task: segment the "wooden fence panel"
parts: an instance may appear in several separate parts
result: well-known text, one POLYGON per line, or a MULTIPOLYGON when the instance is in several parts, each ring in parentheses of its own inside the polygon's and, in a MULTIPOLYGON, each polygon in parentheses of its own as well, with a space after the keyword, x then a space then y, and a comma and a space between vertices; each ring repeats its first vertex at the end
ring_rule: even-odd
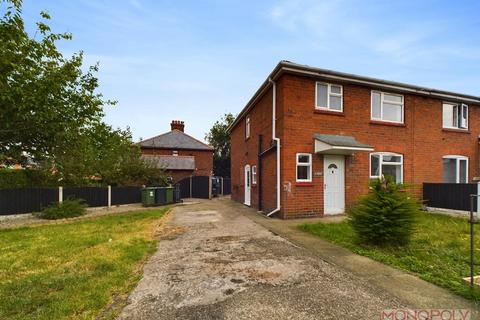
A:
MULTIPOLYGON (((457 210, 470 211, 470 194, 477 194, 477 184, 473 183, 423 183, 423 198, 427 206, 436 208, 440 208, 457 210)), ((477 211, 477 200, 475 197, 474 202, 474 206, 473 210, 477 211)))
POLYGON ((208 181, 212 178, 208 176, 193 176, 192 179, 192 197, 195 198, 209 199, 210 195, 210 181, 208 181))
POLYGON ((141 193, 142 187, 126 186, 124 187, 112 187, 111 190, 112 194, 111 203, 113 205, 119 205, 126 204, 139 203, 143 200, 141 198, 141 193))
POLYGON ((180 198, 182 199, 187 198, 191 198, 191 177, 186 177, 178 182, 177 184, 176 182, 176 186, 178 186, 180 190, 180 198))
POLYGON ((58 201, 58 188, 15 188, 11 189, 0 189, 0 215, 7 215, 37 212, 53 203, 58 201))
POLYGON ((63 200, 72 199, 83 199, 89 207, 108 206, 108 189, 105 187, 63 187, 63 200))
POLYGON ((231 178, 223 178, 223 194, 226 195, 230 195, 231 193, 231 178))
POLYGON ((180 187, 180 196, 183 200, 183 198, 196 198, 209 199, 210 193, 210 181, 211 177, 207 176, 191 176, 193 177, 188 177, 181 180, 175 185, 180 187))

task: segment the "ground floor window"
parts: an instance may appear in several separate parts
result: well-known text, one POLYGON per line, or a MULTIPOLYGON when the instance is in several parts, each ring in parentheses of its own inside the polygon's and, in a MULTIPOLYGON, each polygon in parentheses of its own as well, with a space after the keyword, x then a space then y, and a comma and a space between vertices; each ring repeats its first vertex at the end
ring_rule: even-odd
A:
POLYGON ((255 165, 253 166, 252 167, 252 184, 255 185, 257 184, 257 166, 255 165))
POLYGON ((468 158, 464 156, 449 155, 443 157, 443 181, 446 183, 468 183, 468 158))
POLYGON ((372 153, 370 156, 370 178, 378 178, 382 176, 391 176, 396 183, 403 183, 403 156, 399 154, 394 153, 382 152, 377 153, 372 153))
POLYGON ((296 158, 296 181, 299 182, 311 182, 312 180, 312 155, 307 153, 297 153, 296 158))

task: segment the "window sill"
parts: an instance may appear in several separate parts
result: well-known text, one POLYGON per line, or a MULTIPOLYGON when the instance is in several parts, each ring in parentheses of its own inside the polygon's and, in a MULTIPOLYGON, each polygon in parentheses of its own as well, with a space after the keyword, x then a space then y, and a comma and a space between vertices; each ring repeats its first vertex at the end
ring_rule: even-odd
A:
POLYGON ((300 187, 313 187, 313 182, 297 182, 296 181, 295 186, 300 187))
POLYGON ((469 134, 471 133, 468 129, 464 129, 448 128, 442 128, 442 131, 448 132, 463 133, 469 134))
POLYGON ((406 124, 404 123, 389 122, 385 121, 375 120, 370 120, 370 122, 368 123, 375 125, 396 126, 394 127, 406 127, 406 124))
POLYGON ((316 108, 315 110, 314 108, 314 113, 317 114, 325 114, 338 116, 342 116, 344 117, 345 115, 343 111, 334 111, 326 109, 322 109, 316 108))

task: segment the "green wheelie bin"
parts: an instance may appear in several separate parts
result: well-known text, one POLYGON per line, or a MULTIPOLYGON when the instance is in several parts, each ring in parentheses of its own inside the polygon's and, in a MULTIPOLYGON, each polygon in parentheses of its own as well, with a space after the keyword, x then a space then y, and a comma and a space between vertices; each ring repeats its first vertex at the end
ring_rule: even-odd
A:
POLYGON ((142 191, 141 196, 142 194, 142 203, 144 207, 152 206, 156 205, 155 200, 155 189, 157 188, 151 187, 146 187, 148 188, 143 188, 142 191))
POLYGON ((167 187, 166 190, 166 203, 169 204, 174 203, 174 188, 172 187, 167 187))

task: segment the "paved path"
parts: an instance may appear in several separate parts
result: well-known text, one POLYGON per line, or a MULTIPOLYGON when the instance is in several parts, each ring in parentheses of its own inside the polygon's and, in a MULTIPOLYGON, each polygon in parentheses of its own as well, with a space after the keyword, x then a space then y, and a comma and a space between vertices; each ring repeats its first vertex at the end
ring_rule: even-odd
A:
POLYGON ((291 227, 299 222, 279 221, 263 218, 250 209, 234 203, 227 199, 217 199, 187 206, 180 206, 175 208, 166 227, 166 233, 160 243, 158 250, 145 266, 144 277, 132 293, 119 319, 379 319, 382 309, 426 307, 448 307, 465 308, 474 306, 469 302, 414 277, 359 256, 351 254, 340 248, 320 242, 316 242, 320 247, 316 249, 314 244, 318 239, 296 231, 291 227), (403 278, 405 283, 399 290, 386 288, 386 283, 397 284, 403 278), (372 267, 366 261, 375 264, 375 268, 352 271, 356 268, 372 267), (406 287, 419 294, 405 295, 406 287), (268 228, 283 236, 273 234, 268 228), (332 254, 334 259, 325 259, 332 254), (342 266, 347 261, 348 267, 342 266))

